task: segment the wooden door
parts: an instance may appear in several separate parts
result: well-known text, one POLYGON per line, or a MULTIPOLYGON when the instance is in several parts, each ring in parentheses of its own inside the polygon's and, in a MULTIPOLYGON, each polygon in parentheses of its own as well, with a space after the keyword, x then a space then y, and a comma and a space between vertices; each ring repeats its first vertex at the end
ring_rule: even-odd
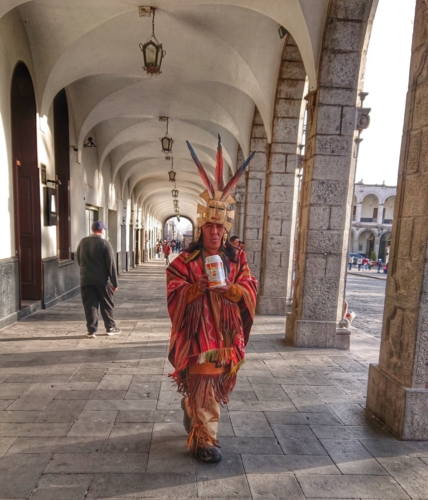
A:
POLYGON ((41 232, 40 193, 40 184, 37 154, 36 113, 36 105, 33 86, 27 67, 22 63, 18 63, 13 76, 11 92, 12 138, 12 151, 14 164, 15 232, 17 254, 19 261, 20 300, 40 300, 42 296, 41 232))

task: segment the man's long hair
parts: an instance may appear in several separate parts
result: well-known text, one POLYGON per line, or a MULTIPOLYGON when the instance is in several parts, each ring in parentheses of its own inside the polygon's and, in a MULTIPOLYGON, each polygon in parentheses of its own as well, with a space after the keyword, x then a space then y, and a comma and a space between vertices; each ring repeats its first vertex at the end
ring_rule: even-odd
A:
MULTIPOLYGON (((224 253, 228 258, 231 261, 235 263, 237 262, 236 253, 237 249, 230 243, 228 239, 227 239, 225 244, 222 248, 224 253)), ((203 245, 202 240, 202 232, 197 240, 191 242, 185 251, 192 253, 197 250, 202 250, 203 245)))

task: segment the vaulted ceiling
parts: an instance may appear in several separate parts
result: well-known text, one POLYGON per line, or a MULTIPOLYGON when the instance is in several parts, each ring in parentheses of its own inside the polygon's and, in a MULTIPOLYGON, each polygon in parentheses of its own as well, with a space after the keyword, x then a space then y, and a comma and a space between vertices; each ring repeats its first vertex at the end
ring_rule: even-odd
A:
POLYGON ((275 93, 284 41, 277 35, 279 26, 285 26, 299 46, 311 88, 315 88, 317 76, 316 71, 321 45, 328 0, 156 0, 151 6, 156 8, 155 33, 166 52, 160 76, 150 77, 142 69, 142 55, 138 45, 147 41, 151 33, 151 17, 139 17, 139 3, 129 0, 1 0, 0 17, 15 7, 19 11, 31 49, 34 65, 35 84, 40 114, 47 116, 55 95, 65 87, 74 119, 79 151, 91 133, 96 137, 99 171, 104 171, 109 157, 113 175, 123 187, 127 183, 135 198, 161 220, 172 213, 171 187, 167 175, 170 166, 161 150, 159 140, 165 133, 165 122, 159 120, 160 115, 170 117, 169 131, 175 142, 173 148, 174 168, 177 172, 177 187, 180 192, 180 213, 193 219, 197 198, 203 187, 191 160, 185 142, 186 138, 192 143, 202 162, 212 174, 218 133, 222 134, 225 163, 235 172, 238 146, 246 157, 250 151, 250 135, 255 106, 260 111, 269 141, 271 137, 275 93))

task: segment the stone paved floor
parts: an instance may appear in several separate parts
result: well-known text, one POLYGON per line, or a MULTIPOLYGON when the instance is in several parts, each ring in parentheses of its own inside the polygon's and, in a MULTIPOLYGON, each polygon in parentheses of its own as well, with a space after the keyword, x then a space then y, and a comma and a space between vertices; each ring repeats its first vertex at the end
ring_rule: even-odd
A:
POLYGON ((176 499, 203 497, 213 499, 377 499, 428 498, 428 443, 398 442, 364 412, 368 362, 377 361, 379 340, 359 329, 354 331, 351 351, 292 349, 283 345, 284 317, 257 317, 248 349, 248 361, 242 370, 230 403, 222 412, 220 437, 224 459, 220 464, 198 463, 184 447, 185 437, 178 395, 167 378, 170 367, 165 359, 169 328, 164 289, 164 265, 152 263, 131 271, 121 278, 116 301, 118 322, 124 332, 118 337, 101 336, 87 340, 80 301, 77 297, 46 311, 40 311, 22 321, 0 331, 0 499, 60 500, 169 498, 176 499))

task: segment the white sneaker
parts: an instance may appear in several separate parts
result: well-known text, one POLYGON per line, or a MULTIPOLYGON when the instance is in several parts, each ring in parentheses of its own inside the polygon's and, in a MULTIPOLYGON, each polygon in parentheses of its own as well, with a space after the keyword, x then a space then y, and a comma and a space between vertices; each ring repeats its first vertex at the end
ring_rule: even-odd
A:
POLYGON ((122 332, 121 330, 115 327, 108 330, 106 330, 107 335, 110 336, 121 334, 122 332))
POLYGON ((96 338, 96 334, 94 332, 92 333, 88 332, 86 336, 88 337, 86 338, 96 338))

